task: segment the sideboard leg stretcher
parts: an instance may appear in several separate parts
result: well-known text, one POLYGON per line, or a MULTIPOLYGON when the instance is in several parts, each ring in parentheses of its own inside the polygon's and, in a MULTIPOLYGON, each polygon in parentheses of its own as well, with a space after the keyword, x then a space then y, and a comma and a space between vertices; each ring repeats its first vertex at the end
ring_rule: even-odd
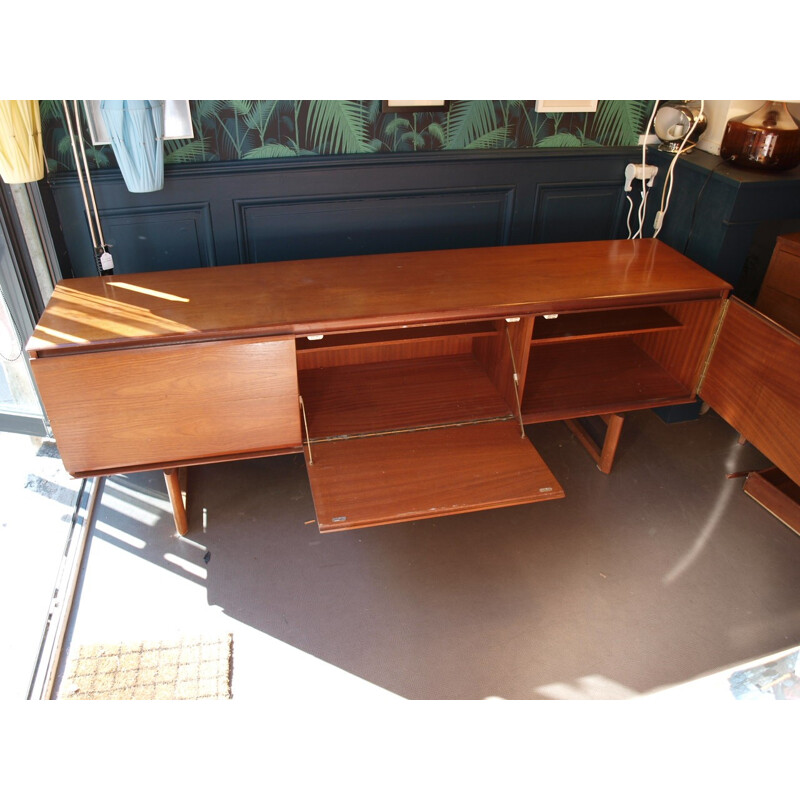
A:
POLYGON ((602 446, 598 446, 578 420, 564 420, 568 427, 596 462, 601 472, 609 475, 611 471, 625 416, 621 414, 606 414, 600 416, 606 427, 606 431, 602 446))

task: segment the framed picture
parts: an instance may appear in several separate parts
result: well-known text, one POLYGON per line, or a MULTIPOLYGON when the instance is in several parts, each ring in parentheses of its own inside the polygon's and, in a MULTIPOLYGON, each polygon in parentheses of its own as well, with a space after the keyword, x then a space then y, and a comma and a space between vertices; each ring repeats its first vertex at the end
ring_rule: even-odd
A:
POLYGON ((447 111, 449 106, 450 101, 444 100, 382 100, 382 113, 409 113, 418 112, 447 111))
POLYGON ((535 111, 539 113, 583 112, 595 112, 597 109, 598 100, 536 100, 535 105, 535 111))
MULTIPOLYGON (((188 100, 165 100, 165 139, 194 139, 193 127, 190 108, 188 100)), ((100 112, 100 100, 83 100, 91 140, 94 146, 110 144, 111 140, 100 112)))

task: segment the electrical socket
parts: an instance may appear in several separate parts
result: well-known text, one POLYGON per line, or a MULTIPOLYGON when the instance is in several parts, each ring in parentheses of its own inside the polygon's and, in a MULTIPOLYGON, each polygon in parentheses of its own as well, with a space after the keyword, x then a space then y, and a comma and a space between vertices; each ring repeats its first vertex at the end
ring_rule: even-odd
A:
POLYGON ((647 145, 657 145, 660 141, 658 135, 651 134, 646 137, 643 135, 638 136, 638 146, 647 145))

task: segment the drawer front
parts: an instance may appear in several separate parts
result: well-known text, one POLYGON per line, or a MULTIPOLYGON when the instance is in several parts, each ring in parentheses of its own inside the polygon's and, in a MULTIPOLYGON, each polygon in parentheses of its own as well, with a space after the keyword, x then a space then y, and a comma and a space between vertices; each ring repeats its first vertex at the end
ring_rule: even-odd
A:
POLYGON ((800 297, 800 247, 796 245, 790 248, 783 246, 779 241, 762 284, 794 297, 800 297))
POLYGON ((32 360, 33 371, 66 469, 74 475, 100 471, 117 472, 196 459, 217 458, 239 454, 299 446, 301 442, 294 340, 290 338, 210 342, 60 356, 32 360))
POLYGON ((755 306, 765 314, 794 333, 800 334, 800 246, 779 241, 765 277, 755 306))

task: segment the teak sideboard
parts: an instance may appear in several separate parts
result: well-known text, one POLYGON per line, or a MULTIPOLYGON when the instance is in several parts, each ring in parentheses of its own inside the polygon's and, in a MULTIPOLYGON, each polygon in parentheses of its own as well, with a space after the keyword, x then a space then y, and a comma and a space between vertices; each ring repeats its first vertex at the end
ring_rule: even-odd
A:
POLYGON ((415 252, 230 266, 64 280, 58 285, 28 345, 33 371, 66 468, 75 477, 164 469, 179 531, 187 530, 175 470, 191 465, 304 451, 320 531, 341 530, 560 498, 565 492, 526 436, 524 424, 601 415, 609 420, 626 411, 704 399, 794 481, 800 482, 800 417, 797 413, 800 339, 729 295, 731 286, 656 239, 639 239, 415 252))

